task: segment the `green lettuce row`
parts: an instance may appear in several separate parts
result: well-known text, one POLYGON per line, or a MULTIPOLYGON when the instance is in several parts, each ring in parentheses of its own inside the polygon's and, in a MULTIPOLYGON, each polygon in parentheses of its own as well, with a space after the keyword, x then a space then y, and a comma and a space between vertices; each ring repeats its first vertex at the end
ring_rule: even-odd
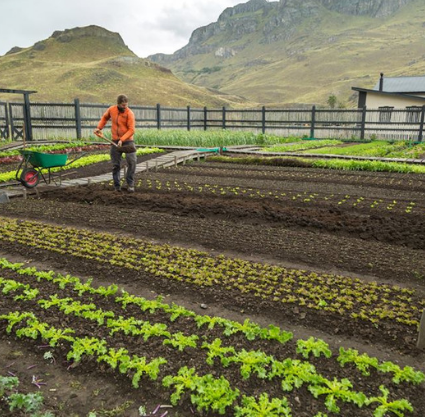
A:
POLYGON ((416 296, 414 290, 395 286, 379 285, 375 282, 365 282, 354 278, 296 270, 270 265, 229 258, 222 256, 212 257, 202 252, 163 245, 155 245, 133 238, 118 238, 106 233, 101 234, 35 222, 19 222, 12 219, 0 218, 1 239, 79 257, 133 270, 143 270, 155 276, 185 282, 194 285, 221 286, 227 289, 233 289, 279 303, 301 305, 313 310, 322 310, 376 323, 382 320, 390 320, 417 327, 424 302, 416 296))
POLYGON ((345 142, 337 140, 318 140, 314 141, 298 142, 297 143, 284 146, 280 145, 276 145, 271 147, 263 148, 262 151, 267 152, 294 152, 312 149, 319 148, 330 145, 335 146, 335 147, 345 142))
MULTIPOLYGON (((346 379, 330 381, 317 374, 314 367, 309 363, 288 359, 283 362, 277 361, 261 352, 248 352, 243 350, 234 356, 227 358, 227 364, 234 362, 241 362, 241 374, 244 379, 248 378, 252 372, 256 372, 260 378, 271 378, 277 376, 282 378, 282 388, 286 391, 291 391, 295 387, 299 388, 303 383, 307 383, 309 390, 316 398, 320 395, 326 395, 326 405, 329 411, 336 413, 340 411, 337 401, 352 402, 361 407, 365 404, 370 404, 374 402, 383 402, 381 397, 373 397, 368 399, 363 393, 351 391, 352 384, 346 379), (266 374, 266 367, 271 367, 272 371, 266 374)), ((99 356, 98 361, 104 361, 115 369, 119 365, 120 372, 127 372, 136 369, 132 379, 133 387, 138 388, 141 375, 146 374, 153 380, 157 379, 160 365, 166 363, 165 358, 158 358, 147 364, 145 358, 130 357, 125 349, 109 349, 109 354, 105 341, 87 337, 81 338, 70 336, 73 331, 67 328, 63 331, 39 322, 33 313, 21 313, 16 312, 0 316, 0 319, 7 319, 9 324, 6 330, 10 333, 14 325, 26 320, 28 325, 15 331, 18 337, 41 338, 49 341, 53 347, 61 339, 72 343, 72 348, 67 355, 67 359, 79 362, 83 355, 99 356)), ((198 389, 203 396, 191 395, 192 402, 200 410, 204 408, 214 410, 224 415, 226 407, 231 405, 239 394, 239 390, 231 390, 227 381, 222 377, 215 379, 208 375, 201 378, 194 374, 195 370, 184 367, 179 372, 177 376, 166 376, 163 380, 163 386, 177 385, 177 389, 171 396, 171 402, 176 405, 184 389, 188 388, 192 391, 198 389), (225 405, 222 403, 226 397, 225 405)), ((405 399, 385 403, 391 407, 397 404, 397 410, 413 410, 409 402, 405 399)), ((251 401, 247 401, 245 395, 241 402, 249 409, 248 402, 255 409, 259 408, 251 401)), ((264 398, 261 406, 276 406, 276 400, 273 404, 266 402, 264 398)), ((390 391, 380 386, 386 400, 390 391)), ((284 398, 283 402, 289 414, 290 408, 284 398)), ((386 412, 393 408, 385 408, 386 412)), ((235 408, 241 412, 243 409, 235 408)))
POLYGON ((283 157, 279 158, 273 157, 238 157, 216 156, 212 156, 207 159, 210 161, 227 163, 251 165, 270 165, 274 166, 285 165, 285 160, 298 161, 299 166, 318 168, 342 170, 360 171, 383 172, 414 173, 421 174, 425 174, 425 166, 405 163, 374 161, 363 161, 351 160, 333 159, 313 160, 305 158, 291 157, 283 157))
MULTIPOLYGON (((292 333, 281 330, 279 327, 271 325, 265 328, 247 319, 242 324, 238 322, 218 317, 211 317, 207 315, 197 315, 196 313, 174 303, 170 305, 163 303, 160 296, 153 300, 148 300, 143 297, 137 297, 123 290, 121 292, 121 296, 115 296, 118 289, 117 285, 111 285, 107 287, 100 286, 95 289, 91 284, 92 280, 90 279, 83 284, 78 277, 73 277, 69 275, 63 276, 52 271, 37 271, 34 267, 28 268, 21 268, 23 264, 16 264, 10 263, 6 258, 0 258, 0 265, 2 269, 10 269, 21 275, 33 276, 39 281, 42 279, 56 283, 61 290, 70 285, 73 290, 77 292, 79 296, 87 292, 90 294, 98 294, 106 297, 110 296, 114 296, 115 302, 121 304, 124 310, 130 304, 137 305, 143 311, 148 311, 153 314, 157 309, 163 311, 169 315, 172 322, 181 316, 193 318, 199 328, 206 326, 211 329, 217 325, 223 328, 225 337, 237 333, 243 333, 247 339, 251 341, 257 338, 271 340, 276 340, 283 344, 292 339, 292 333)), ((18 283, 3 283, 4 291, 8 291, 18 289, 22 289, 34 296, 31 299, 38 295, 38 293, 31 293, 30 288, 18 283)), ((104 312, 99 316, 93 316, 94 319, 99 320, 109 316, 104 312)), ((57 304, 60 304, 60 300, 56 300, 57 304)))
MULTIPOLYGON (((72 289, 80 296, 85 293, 98 294, 107 297, 114 296, 115 302, 121 303, 124 310, 130 303, 140 306, 141 310, 152 313, 159 309, 171 314, 170 320, 173 321, 181 315, 194 318, 200 328, 207 323, 210 329, 218 323, 225 327, 225 336, 241 331, 245 334, 248 340, 254 340, 257 333, 261 332, 262 338, 271 340, 275 338, 284 343, 292 338, 292 333, 285 332, 274 326, 262 328, 247 319, 243 324, 219 317, 201 316, 180 306, 164 304, 159 296, 156 300, 147 300, 142 297, 137 297, 124 291, 122 297, 115 297, 118 288, 115 284, 107 287, 100 286, 94 289, 91 278, 83 284, 78 277, 67 276, 65 277, 52 271, 38 271, 35 267, 20 268, 24 264, 16 263, 11 263, 5 258, 0 258, 0 265, 2 269, 10 269, 20 275, 34 276, 39 281, 43 279, 55 283, 61 289, 68 285, 72 285, 72 289), (283 335, 286 341, 280 340, 283 335)), ((387 362, 380 364, 377 359, 364 354, 360 355, 357 350, 351 349, 347 350, 341 347, 339 353, 338 360, 343 367, 346 363, 353 363, 365 377, 370 375, 370 366, 382 372, 393 372, 393 382, 397 384, 404 381, 419 384, 425 379, 424 374, 408 366, 402 369, 397 365, 387 362)), ((124 331, 126 325, 130 330, 126 334, 135 329, 135 325, 143 325, 144 323, 135 323, 133 318, 113 321, 109 319, 115 315, 111 312, 100 311, 95 315, 95 305, 84 308, 70 298, 60 299, 52 295, 49 300, 42 300, 37 303, 46 308, 53 306, 69 306, 73 307, 70 312, 82 317, 98 321, 99 326, 103 324, 106 318, 108 322, 108 327, 112 328, 121 326, 124 331)), ((311 356, 331 358, 332 354, 327 344, 322 340, 311 337, 307 340, 298 339, 297 344, 297 352, 307 359, 311 356)), ((204 343, 201 347, 209 350, 207 363, 213 366, 213 360, 216 356, 221 359, 222 363, 228 365, 232 360, 228 361, 227 353, 236 353, 234 349, 222 347, 220 339, 216 339, 212 344, 204 343)), ((14 299, 26 299, 31 300, 38 296, 38 291, 31 290, 30 286, 11 280, 0 279, 0 284, 3 288, 2 293, 20 290, 25 292, 26 297, 19 296, 14 299)), ((166 337, 171 337, 164 326, 159 334, 166 337)), ((263 357, 261 362, 268 362, 272 359, 263 357)))

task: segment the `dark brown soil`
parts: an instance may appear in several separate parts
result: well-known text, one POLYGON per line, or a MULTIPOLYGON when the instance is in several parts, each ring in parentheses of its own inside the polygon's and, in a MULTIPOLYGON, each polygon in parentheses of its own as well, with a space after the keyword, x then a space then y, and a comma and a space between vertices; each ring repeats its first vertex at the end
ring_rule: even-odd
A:
MULTIPOLYGON (((425 176, 327 171, 307 168, 238 166, 206 162, 140 174, 135 194, 114 192, 111 184, 100 184, 62 189, 44 189, 40 185, 40 198, 18 199, 0 205, 0 215, 87 228, 203 250, 211 253, 312 270, 329 272, 415 288, 419 297, 424 299, 425 257, 425 176)), ((423 368, 424 354, 416 349, 416 330, 389 321, 378 328, 370 324, 301 309, 285 309, 267 301, 260 302, 254 297, 217 288, 197 288, 163 280, 153 280, 121 268, 113 268, 75 258, 0 240, 0 254, 17 260, 26 259, 40 267, 62 271, 79 276, 92 276, 98 284, 117 283, 139 295, 162 294, 202 314, 200 303, 208 304, 207 314, 215 314, 241 320, 250 317, 264 326, 271 322, 291 331, 297 336, 313 335, 326 339, 331 346, 352 346, 373 356, 423 368)), ((103 402, 106 409, 111 409, 129 399, 134 400, 134 392, 127 382, 89 363, 86 367, 73 369, 71 374, 79 388, 60 383, 55 394, 63 406, 75 414, 61 414, 47 390, 48 404, 60 415, 83 415, 103 402), (89 395, 93 381, 98 381, 99 394, 89 395)), ((46 366, 37 349, 37 344, 22 344, 3 335, 0 352, 0 375, 12 361, 19 375, 29 375, 26 365, 34 363, 46 366), (21 352, 25 360, 15 361, 16 352, 21 352)), ((313 416, 319 409, 307 404, 312 395, 300 389, 296 398, 290 398, 294 416, 313 416)), ((159 403, 166 403, 165 393, 157 386, 136 399, 152 410, 159 403)), ((109 171, 110 163, 104 163, 76 171, 75 177, 93 176, 109 171)), ((46 373, 69 383, 70 372, 63 367, 49 365, 46 373)), ((168 409, 170 415, 193 415, 188 407, 168 409)), ((358 409, 347 407, 344 417, 363 416, 358 409)), ((135 403, 127 411, 116 415, 137 416, 135 403)), ((197 361, 193 356, 180 358, 176 355, 176 363, 197 361)), ((420 417, 425 405, 417 401, 415 415, 420 417)), ((236 339, 233 343, 248 349, 256 348, 236 339)), ((329 370, 342 378, 345 370, 329 370)), ((220 369, 230 380, 232 370, 220 369)), ((255 384, 243 388, 255 394, 255 384)), ((422 385, 414 396, 422 398, 422 385)), ((164 347, 155 346, 155 356, 164 347)), ((271 385, 267 391, 272 394, 274 389, 271 385)), ((316 367, 325 366, 317 360, 316 367)))

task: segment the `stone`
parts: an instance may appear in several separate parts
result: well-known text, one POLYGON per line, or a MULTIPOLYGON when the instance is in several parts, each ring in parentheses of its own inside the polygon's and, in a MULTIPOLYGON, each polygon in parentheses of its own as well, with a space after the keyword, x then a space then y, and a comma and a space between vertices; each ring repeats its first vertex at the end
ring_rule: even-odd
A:
POLYGON ((8 203, 9 201, 9 197, 7 193, 3 192, 1 192, 0 195, 0 203, 8 203))

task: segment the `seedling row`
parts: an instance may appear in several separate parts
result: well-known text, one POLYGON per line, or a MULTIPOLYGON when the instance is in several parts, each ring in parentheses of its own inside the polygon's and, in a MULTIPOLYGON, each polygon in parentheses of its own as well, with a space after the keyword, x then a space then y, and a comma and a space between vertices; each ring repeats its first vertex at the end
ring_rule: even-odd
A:
POLYGON ((311 338, 294 342, 291 334, 273 326, 262 328, 249 320, 239 323, 217 317, 201 316, 176 305, 166 305, 161 299, 149 300, 118 290, 118 286, 94 287, 90 280, 83 282, 79 278, 57 274, 52 271, 39 271, 2 259, 0 286, 2 293, 2 311, 10 310, 0 316, 0 322, 7 333, 50 345, 54 355, 65 355, 70 367, 75 363, 93 364, 93 360, 129 377, 134 388, 150 383, 168 393, 170 401, 175 405, 191 402, 199 411, 212 411, 219 414, 232 412, 238 416, 283 415, 287 416, 296 415, 296 396, 299 389, 307 389, 315 406, 315 416, 323 416, 327 413, 346 415, 356 409, 359 416, 367 415, 379 416, 391 411, 403 416, 413 412, 414 394, 424 379, 423 374, 409 367, 402 368, 388 361, 382 362, 351 349, 340 348, 339 353, 333 352, 323 340, 311 338), (189 366, 181 366, 177 356, 182 354, 189 366), (409 393, 409 398, 396 398, 401 386, 403 393, 409 393), (252 340, 259 349, 252 350, 252 340), (58 321, 69 327, 57 326, 58 321))
POLYGON ((390 335, 391 339, 399 338, 400 342, 408 335, 415 335, 425 302, 414 289, 368 282, 355 278, 331 274, 321 274, 304 270, 290 269, 277 266, 231 258, 220 255, 215 257, 203 252, 164 245, 154 245, 138 239, 57 226, 36 222, 0 218, 1 240, 15 244, 47 250, 65 256, 70 256, 128 270, 139 274, 148 282, 152 282, 158 278, 199 288, 215 288, 269 302, 277 309, 292 316, 293 309, 301 309, 308 314, 331 314, 343 322, 354 321, 367 327, 377 334, 384 334, 387 324, 398 328, 396 334, 390 335))
MULTIPOLYGON (((377 210, 387 212, 394 212, 404 214, 414 214, 423 215, 425 212, 425 208, 413 201, 407 201, 391 199, 375 198, 344 194, 344 195, 331 193, 327 194, 314 192, 304 192, 261 189, 249 187, 237 186, 229 186, 211 183, 190 183, 185 181, 142 178, 136 182, 136 187, 141 190, 170 193, 168 192, 187 192, 200 195, 211 195, 223 197, 232 197, 254 199, 271 199, 280 203, 289 204, 299 204, 308 206, 333 205, 340 208, 344 208, 371 211, 377 210)), ((110 181, 109 185, 113 185, 110 181)))

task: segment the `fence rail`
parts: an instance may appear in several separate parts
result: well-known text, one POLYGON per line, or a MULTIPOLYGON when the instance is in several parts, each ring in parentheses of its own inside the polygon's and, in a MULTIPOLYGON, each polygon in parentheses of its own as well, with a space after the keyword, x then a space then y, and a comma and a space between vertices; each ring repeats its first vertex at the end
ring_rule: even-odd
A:
MULTIPOLYGON (((367 139, 375 137, 381 139, 422 141, 425 115, 425 107, 400 109, 385 108, 375 109, 321 109, 314 106, 310 109, 279 109, 263 107, 259 109, 228 109, 224 107, 217 109, 205 108, 185 108, 163 107, 158 103, 156 106, 131 106, 136 118, 136 129, 175 129, 196 130, 227 129, 244 130, 281 135, 305 136, 312 138, 340 138, 367 139)), ((30 103, 30 114, 26 116, 24 103, 12 103, 0 102, 0 139, 22 139, 27 131, 27 140, 47 139, 61 137, 81 139, 91 134, 108 105, 100 104, 80 103, 79 99, 75 99, 73 103, 30 103), (25 130, 25 123, 29 124, 25 130)))

